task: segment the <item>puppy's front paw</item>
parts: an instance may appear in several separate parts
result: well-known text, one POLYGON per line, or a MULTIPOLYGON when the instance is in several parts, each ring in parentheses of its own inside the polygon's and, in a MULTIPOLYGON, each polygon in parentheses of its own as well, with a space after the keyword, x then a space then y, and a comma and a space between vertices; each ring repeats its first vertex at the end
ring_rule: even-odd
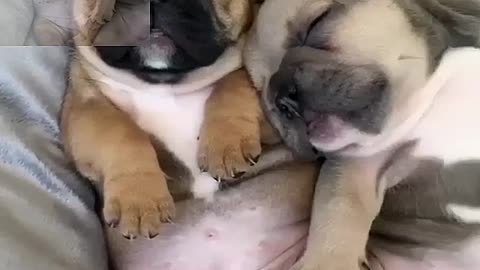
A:
POLYGON ((127 175, 108 180, 105 185, 105 189, 104 208, 103 212, 106 223, 110 226, 115 227, 118 225, 124 237, 128 239, 134 239, 138 236, 141 235, 147 238, 152 238, 158 235, 162 223, 170 222, 175 215, 174 201, 167 188, 164 176, 160 173, 144 173, 146 174, 127 175))
POLYGON ((261 152, 260 129, 258 121, 250 121, 241 117, 218 116, 207 119, 203 124, 199 138, 199 142, 198 163, 201 170, 209 173, 218 180, 231 180, 242 176, 250 167, 256 163, 261 152))

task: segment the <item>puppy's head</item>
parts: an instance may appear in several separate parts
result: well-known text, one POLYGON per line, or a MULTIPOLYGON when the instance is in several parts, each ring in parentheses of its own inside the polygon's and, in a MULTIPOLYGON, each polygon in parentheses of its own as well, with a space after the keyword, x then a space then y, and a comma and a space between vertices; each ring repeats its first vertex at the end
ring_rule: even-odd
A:
POLYGON ((110 67, 133 75, 137 78, 149 83, 174 83, 182 80, 187 74, 200 68, 209 66, 213 64, 232 47, 236 46, 243 33, 249 26, 252 14, 252 0, 246 0, 98 0, 76 0, 76 16, 83 38, 82 42, 86 40, 88 51, 85 47, 80 52, 85 52, 91 60, 93 54, 110 67))
POLYGON ((424 92, 423 87, 447 48, 458 46, 478 46, 480 33, 480 3, 475 0, 452 1, 432 0, 407 1, 403 0, 366 0, 362 1, 344 0, 272 0, 266 2, 261 8, 247 45, 245 61, 256 87, 263 91, 263 101, 267 115, 289 145, 305 156, 314 156, 313 148, 325 152, 342 153, 356 155, 366 154, 399 134, 402 127, 412 116, 419 113, 433 97, 424 92))

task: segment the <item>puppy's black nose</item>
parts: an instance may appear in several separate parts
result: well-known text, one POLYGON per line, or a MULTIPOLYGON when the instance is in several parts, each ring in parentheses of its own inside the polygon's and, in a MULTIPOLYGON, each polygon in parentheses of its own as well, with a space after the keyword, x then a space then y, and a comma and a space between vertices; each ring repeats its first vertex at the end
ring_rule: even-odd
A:
POLYGON ((292 86, 286 87, 280 91, 275 99, 275 104, 282 114, 289 119, 293 119, 295 117, 302 118, 301 109, 298 100, 298 92, 296 86, 292 86))

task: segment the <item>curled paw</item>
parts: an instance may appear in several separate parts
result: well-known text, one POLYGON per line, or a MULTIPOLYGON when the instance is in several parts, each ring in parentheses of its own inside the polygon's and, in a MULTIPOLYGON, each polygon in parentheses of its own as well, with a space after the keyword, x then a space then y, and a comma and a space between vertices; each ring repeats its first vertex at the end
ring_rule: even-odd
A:
POLYGON ((128 239, 132 240, 140 236, 147 238, 153 238, 159 234, 163 223, 171 222, 175 214, 175 209, 173 199, 166 186, 164 176, 160 174, 139 174, 141 175, 124 176, 110 180, 105 184, 105 197, 103 213, 106 224, 112 227, 119 227, 123 236, 128 239))
POLYGON ((202 171, 207 172, 219 181, 224 180, 231 180, 242 176, 252 166, 257 162, 261 152, 260 130, 259 125, 256 121, 248 121, 245 119, 230 117, 225 116, 214 119, 216 120, 207 121, 202 128, 199 138, 199 142, 198 163, 202 171))

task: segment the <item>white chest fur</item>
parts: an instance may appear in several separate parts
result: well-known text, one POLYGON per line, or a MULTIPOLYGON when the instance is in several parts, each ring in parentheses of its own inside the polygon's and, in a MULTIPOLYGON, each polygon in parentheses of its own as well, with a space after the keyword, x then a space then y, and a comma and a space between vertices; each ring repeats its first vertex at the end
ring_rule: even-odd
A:
POLYGON ((209 175, 200 171, 196 158, 198 149, 198 138, 201 125, 203 121, 205 104, 212 91, 212 86, 189 93, 176 94, 161 87, 158 89, 149 89, 148 91, 136 90, 137 91, 112 88, 103 91, 115 104, 130 114, 141 128, 161 141, 170 152, 190 170, 194 180, 192 188, 195 197, 204 198, 210 198, 218 188, 218 183, 209 175))
POLYGON ((196 160, 199 130, 203 120, 203 113, 206 101, 212 90, 212 85, 229 73, 241 67, 244 39, 242 35, 234 46, 230 47, 210 66, 202 67, 188 73, 181 83, 171 85, 165 84, 150 84, 138 79, 127 71, 114 68, 109 66, 100 59, 93 49, 87 46, 78 47, 79 53, 90 66, 91 75, 96 81, 105 83, 109 87, 101 87, 102 92, 118 106, 131 115, 142 128, 158 139, 190 170, 194 180, 192 191, 196 197, 210 198, 218 188, 218 184, 212 177, 205 173, 201 173, 196 160))
MULTIPOLYGON (((447 68, 449 72, 444 73, 449 77, 443 78, 444 82, 435 98, 434 102, 413 131, 410 138, 419 140, 414 155, 421 158, 437 158, 443 161, 446 166, 461 162, 480 162, 480 78, 478 74, 480 67, 480 49, 458 49, 450 54, 449 65, 440 68, 447 68)), ((452 203, 447 205, 446 211, 462 222, 480 224, 480 208, 476 206, 462 205, 452 203)))
POLYGON ((443 83, 435 98, 433 103, 429 109, 423 116, 421 120, 413 130, 410 138, 421 139, 415 154, 422 157, 434 157, 442 159, 447 165, 467 160, 480 160, 480 78, 477 71, 480 70, 480 50, 467 48, 465 49, 459 49, 449 54, 450 59, 441 68, 447 69, 446 78, 442 78, 443 83))

